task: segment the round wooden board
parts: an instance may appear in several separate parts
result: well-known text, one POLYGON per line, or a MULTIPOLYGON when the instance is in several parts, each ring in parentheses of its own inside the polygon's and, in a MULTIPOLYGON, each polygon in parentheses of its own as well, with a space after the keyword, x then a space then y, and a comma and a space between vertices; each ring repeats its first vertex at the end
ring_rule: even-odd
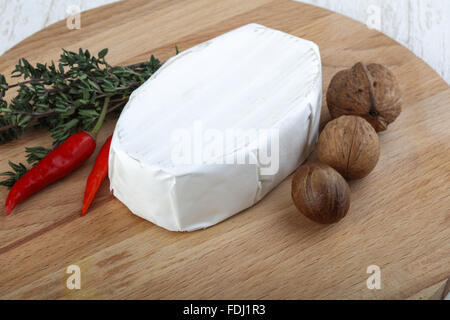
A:
MULTIPOLYGON (((64 20, 30 37, 0 57, 0 73, 9 74, 20 57, 26 57, 32 62, 50 61, 58 58, 61 48, 76 50, 80 47, 96 52, 108 46, 110 64, 128 64, 145 60, 153 53, 163 61, 175 54, 175 45, 183 50, 247 23, 255 22, 314 41, 320 46, 323 62, 323 82, 325 91, 333 74, 359 61, 380 63, 387 66, 397 75, 404 93, 404 109, 399 119, 381 135, 381 159, 375 171, 364 180, 351 182, 352 204, 348 216, 336 226, 322 226, 312 223, 297 212, 290 199, 290 177, 256 206, 212 228, 192 233, 171 233, 131 214, 128 209, 110 195, 105 183, 89 214, 81 219, 79 215, 85 181, 94 159, 67 178, 23 202, 9 218, 4 215, 4 208, 0 208, 0 298, 152 298, 281 299, 358 298, 381 299, 421 297, 420 292, 445 281, 450 275, 450 105, 450 87, 425 63, 393 40, 354 21, 326 10, 292 1, 266 0, 197 0, 185 1, 165 0, 120 2, 81 14, 81 30, 68 30, 64 20), (381 267, 382 290, 369 290, 366 285, 367 269, 371 264, 381 267), (66 289, 67 268, 70 264, 81 267, 81 290, 66 289)), ((23 161, 25 146, 48 145, 50 140, 46 133, 36 131, 0 147, 0 172, 7 170, 7 160, 23 161)), ((98 140, 102 141, 113 131, 114 121, 109 121, 98 140)), ((7 189, 0 189, 0 199, 6 199, 7 189)), ((323 122, 328 121, 328 112, 324 106, 323 122)))

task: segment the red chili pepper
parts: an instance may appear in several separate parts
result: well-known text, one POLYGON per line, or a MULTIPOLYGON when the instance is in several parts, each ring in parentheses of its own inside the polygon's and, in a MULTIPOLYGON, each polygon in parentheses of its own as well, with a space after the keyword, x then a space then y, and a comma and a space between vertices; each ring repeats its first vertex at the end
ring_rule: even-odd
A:
POLYGON ((88 178, 85 190, 81 216, 85 215, 94 199, 102 183, 106 179, 108 172, 108 166, 109 154, 112 137, 111 135, 106 141, 100 151, 98 155, 94 166, 88 178))
POLYGON ((82 163, 90 157, 95 150, 96 146, 95 139, 88 133, 82 131, 71 136, 63 143, 45 157, 34 167, 25 173, 14 185, 10 191, 6 200, 6 213, 8 216, 18 203, 52 183, 66 176, 81 165, 82 163))
POLYGON ((52 183, 66 176, 85 162, 93 153, 96 147, 96 143, 95 139, 105 119, 107 113, 107 109, 111 98, 106 96, 101 113, 98 120, 91 133, 81 132, 74 134, 45 157, 34 167, 25 173, 13 186, 10 191, 6 200, 6 214, 9 215, 18 203, 52 183))

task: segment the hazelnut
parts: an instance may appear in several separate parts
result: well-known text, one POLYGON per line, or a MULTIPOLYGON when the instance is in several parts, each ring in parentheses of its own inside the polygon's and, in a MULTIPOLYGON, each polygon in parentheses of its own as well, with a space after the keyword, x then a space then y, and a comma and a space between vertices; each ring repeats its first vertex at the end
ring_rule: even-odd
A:
POLYGON ((310 219, 321 224, 331 224, 339 221, 346 216, 350 206, 350 189, 344 178, 332 168, 327 165, 319 163, 311 163, 301 166, 293 176, 291 193, 294 204, 301 213, 310 219))
POLYGON ((360 117, 354 116, 343 116, 329 122, 325 127, 320 136, 317 148, 319 161, 329 165, 338 171, 344 177, 350 179, 360 179, 366 177, 375 167, 379 159, 380 151, 380 147, 378 135, 373 128, 367 121, 360 117))
POLYGON ((337 118, 343 115, 353 115, 360 116, 367 120, 374 128, 378 132, 386 130, 389 124, 395 121, 400 114, 402 102, 400 89, 397 81, 394 75, 384 66, 377 64, 365 65, 359 61, 353 68, 338 72, 332 79, 327 92, 327 104, 332 118, 337 118))

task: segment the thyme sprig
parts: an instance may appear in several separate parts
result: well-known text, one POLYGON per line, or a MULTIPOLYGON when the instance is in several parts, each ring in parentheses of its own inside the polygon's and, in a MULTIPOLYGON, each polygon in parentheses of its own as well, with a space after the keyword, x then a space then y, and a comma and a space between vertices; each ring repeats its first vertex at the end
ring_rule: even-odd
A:
MULTIPOLYGON (((63 142, 73 133, 83 130, 90 131, 101 115, 101 110, 107 98, 109 103, 107 113, 119 114, 132 92, 147 80, 161 65, 160 61, 153 56, 147 61, 128 66, 110 66, 105 59, 108 53, 108 49, 101 50, 96 57, 87 50, 79 49, 78 53, 64 50, 57 63, 53 62, 46 64, 38 63, 34 66, 25 59, 21 58, 12 73, 12 78, 22 78, 22 81, 12 84, 8 84, 4 75, 0 75, 0 144, 19 138, 25 131, 31 128, 46 128, 50 132, 53 142, 51 148, 39 147, 26 148, 26 159, 29 166, 35 165, 52 150, 63 142), (5 98, 9 90, 15 90, 8 104, 5 98)), ((11 171, 0 174, 6 178, 0 185, 11 187, 27 170, 27 166, 22 163, 14 163, 10 161, 11 171)))

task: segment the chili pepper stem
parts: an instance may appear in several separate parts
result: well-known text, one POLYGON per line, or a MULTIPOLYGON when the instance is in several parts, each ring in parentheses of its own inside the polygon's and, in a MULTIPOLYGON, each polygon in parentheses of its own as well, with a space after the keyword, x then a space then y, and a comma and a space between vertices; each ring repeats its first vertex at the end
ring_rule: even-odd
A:
POLYGON ((107 96, 105 99, 103 107, 100 115, 98 119, 96 124, 90 133, 95 140, 103 124, 107 114, 108 107, 110 100, 110 96, 107 96))

